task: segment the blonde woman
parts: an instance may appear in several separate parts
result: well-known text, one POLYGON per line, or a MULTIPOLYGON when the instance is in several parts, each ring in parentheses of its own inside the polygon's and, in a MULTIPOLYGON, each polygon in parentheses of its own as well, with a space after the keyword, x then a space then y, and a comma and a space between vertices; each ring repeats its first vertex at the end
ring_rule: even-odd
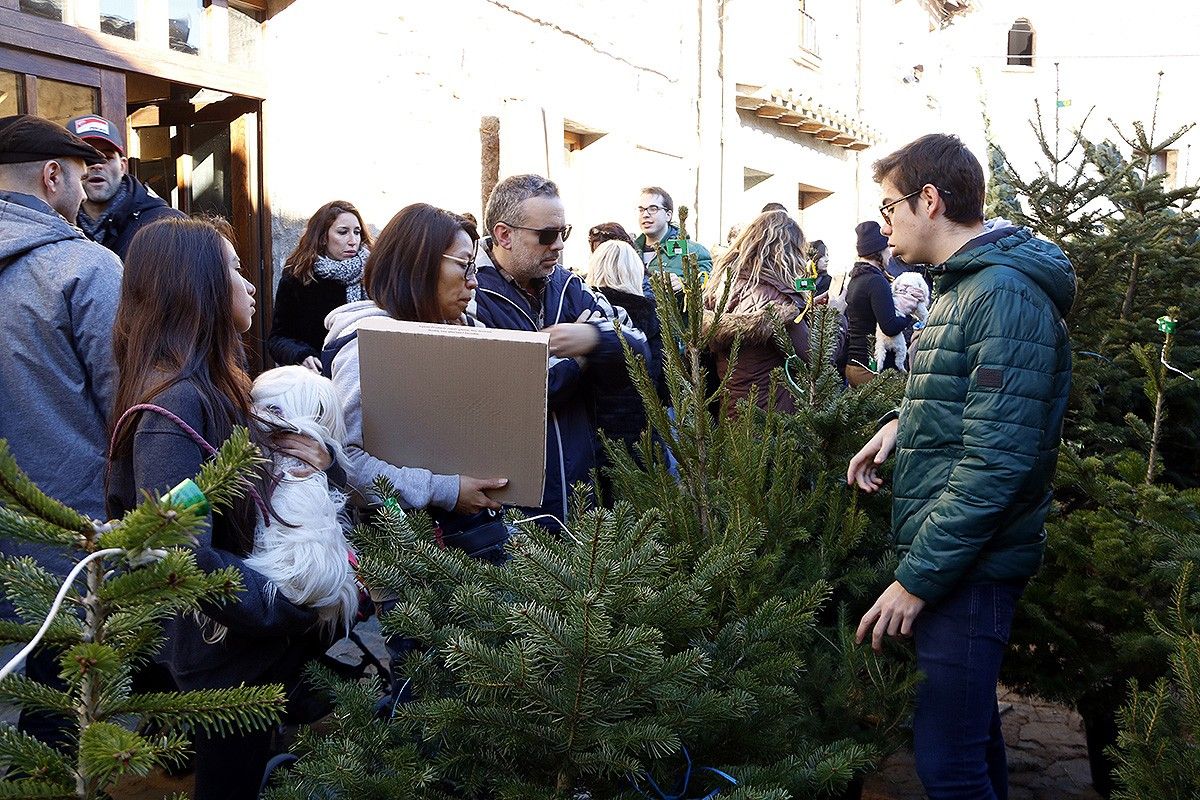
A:
MULTIPOLYGON (((599 244, 589 260, 586 282, 617 309, 623 309, 632 325, 645 334, 649 351, 647 369, 663 404, 669 403, 662 375, 662 337, 653 293, 643 292, 644 265, 637 251, 627 241, 609 240, 599 244)), ((609 386, 599 387, 595 411, 597 427, 610 439, 619 440, 631 445, 638 440, 647 423, 645 408, 636 389, 625 377, 609 386)))
MULTIPOLYGON (((784 363, 787 354, 776 345, 775 334, 781 325, 788 334, 797 353, 807 362, 809 357, 809 331, 805 321, 795 321, 804 305, 804 297, 794 289, 795 278, 805 275, 808 246, 801 228, 785 211, 770 211, 761 214, 741 232, 724 255, 719 259, 705 290, 705 308, 711 313, 722 300, 724 305, 712 346, 720 377, 729 376, 728 393, 722 408, 723 415, 736 415, 736 404, 754 391, 756 404, 764 409, 769 404, 770 372, 784 363), (730 363, 730 350, 737 337, 741 337, 736 363, 730 363)), ((793 397, 782 383, 776 387, 774 399, 776 409, 794 411, 793 397)))

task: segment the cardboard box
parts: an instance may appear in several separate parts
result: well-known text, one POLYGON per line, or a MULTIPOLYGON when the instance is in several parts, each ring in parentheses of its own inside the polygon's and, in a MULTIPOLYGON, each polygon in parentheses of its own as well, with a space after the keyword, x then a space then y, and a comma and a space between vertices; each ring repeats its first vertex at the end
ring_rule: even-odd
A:
POLYGON ((541 504, 545 480, 548 334, 453 325, 404 322, 378 316, 362 322, 358 336, 364 443, 367 452, 396 466, 425 468, 439 474, 463 474, 478 478, 508 478, 508 486, 489 495, 506 504, 535 507, 541 504))

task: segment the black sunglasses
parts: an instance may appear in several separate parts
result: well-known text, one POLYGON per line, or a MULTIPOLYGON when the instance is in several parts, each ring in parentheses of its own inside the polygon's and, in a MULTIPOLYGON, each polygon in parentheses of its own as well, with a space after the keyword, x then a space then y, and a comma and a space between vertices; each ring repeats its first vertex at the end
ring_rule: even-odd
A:
POLYGON ((501 223, 511 228, 535 232, 538 236, 538 243, 543 246, 548 246, 552 244, 561 236, 564 243, 568 239, 572 229, 572 226, 568 224, 561 228, 533 228, 515 225, 502 221, 501 223))

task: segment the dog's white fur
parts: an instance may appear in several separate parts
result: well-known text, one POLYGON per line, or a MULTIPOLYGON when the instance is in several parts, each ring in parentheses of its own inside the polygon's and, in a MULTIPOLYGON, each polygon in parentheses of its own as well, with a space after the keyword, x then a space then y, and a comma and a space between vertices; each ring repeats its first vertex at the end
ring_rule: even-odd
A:
MULTIPOLYGON (((263 575, 291 602, 316 609, 322 622, 331 629, 340 624, 348 631, 358 606, 358 588, 350 561, 351 548, 343 533, 345 494, 329 486, 325 473, 318 470, 303 478, 290 473, 311 467, 285 453, 273 452, 271 469, 276 482, 269 501, 274 517, 257 523, 254 551, 245 563, 263 575)), ((302 366, 285 366, 262 373, 254 382, 251 394, 255 424, 265 435, 293 427, 324 444, 336 461, 342 459, 346 432, 341 407, 331 381, 302 366)))
MULTIPOLYGON (((918 272, 905 272, 895 278, 891 285, 891 290, 897 314, 915 315, 923 325, 928 318, 929 290, 924 278, 918 272)), ((908 348, 903 331, 893 336, 888 336, 877 326, 875 338, 875 362, 881 370, 889 350, 895 352, 895 364, 900 371, 907 371, 908 348)))

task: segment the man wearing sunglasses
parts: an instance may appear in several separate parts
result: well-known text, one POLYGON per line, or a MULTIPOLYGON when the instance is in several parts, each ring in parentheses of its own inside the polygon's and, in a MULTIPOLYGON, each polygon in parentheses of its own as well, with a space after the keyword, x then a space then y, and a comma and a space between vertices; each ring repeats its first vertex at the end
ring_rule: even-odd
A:
POLYGON ((928 263, 939 292, 919 343, 901 409, 850 462, 846 482, 870 493, 884 485, 879 468, 895 449, 892 525, 901 559, 893 581, 859 623, 857 637, 879 650, 884 636, 912 636, 924 680, 918 690, 913 726, 916 767, 930 799, 1007 797, 1007 766, 995 691, 1015 607, 1024 586, 1040 565, 1045 542, 1044 526, 1071 379, 1071 350, 1063 318, 1073 303, 1076 283, 1073 268, 1061 249, 1003 220, 983 221, 984 179, 981 165, 956 136, 933 134, 919 139, 874 164, 874 176, 882 191, 882 231, 897 256, 909 263, 928 263))
MULTIPOLYGON (((682 277, 683 254, 678 227, 671 223, 674 212, 674 205, 671 196, 662 187, 652 186, 643 189, 637 211, 641 233, 634 242, 649 270, 656 270, 659 266, 675 277, 671 281, 678 291, 681 285, 677 279, 682 277)), ((712 268, 711 254, 703 245, 690 239, 686 243, 688 252, 696 254, 700 272, 710 272, 712 268)))
POLYGON ((530 331, 547 331, 550 335, 546 476, 542 507, 526 511, 549 515, 566 522, 570 492, 575 483, 588 481, 595 462, 597 437, 587 410, 597 381, 628 380, 620 336, 643 358, 649 357, 645 336, 634 328, 614 326, 614 308, 589 290, 580 278, 558 264, 565 242, 572 229, 565 221, 565 209, 555 183, 537 175, 518 175, 503 179, 492 192, 485 213, 486 236, 480 240, 476 261, 478 285, 472 314, 488 327, 530 331))

